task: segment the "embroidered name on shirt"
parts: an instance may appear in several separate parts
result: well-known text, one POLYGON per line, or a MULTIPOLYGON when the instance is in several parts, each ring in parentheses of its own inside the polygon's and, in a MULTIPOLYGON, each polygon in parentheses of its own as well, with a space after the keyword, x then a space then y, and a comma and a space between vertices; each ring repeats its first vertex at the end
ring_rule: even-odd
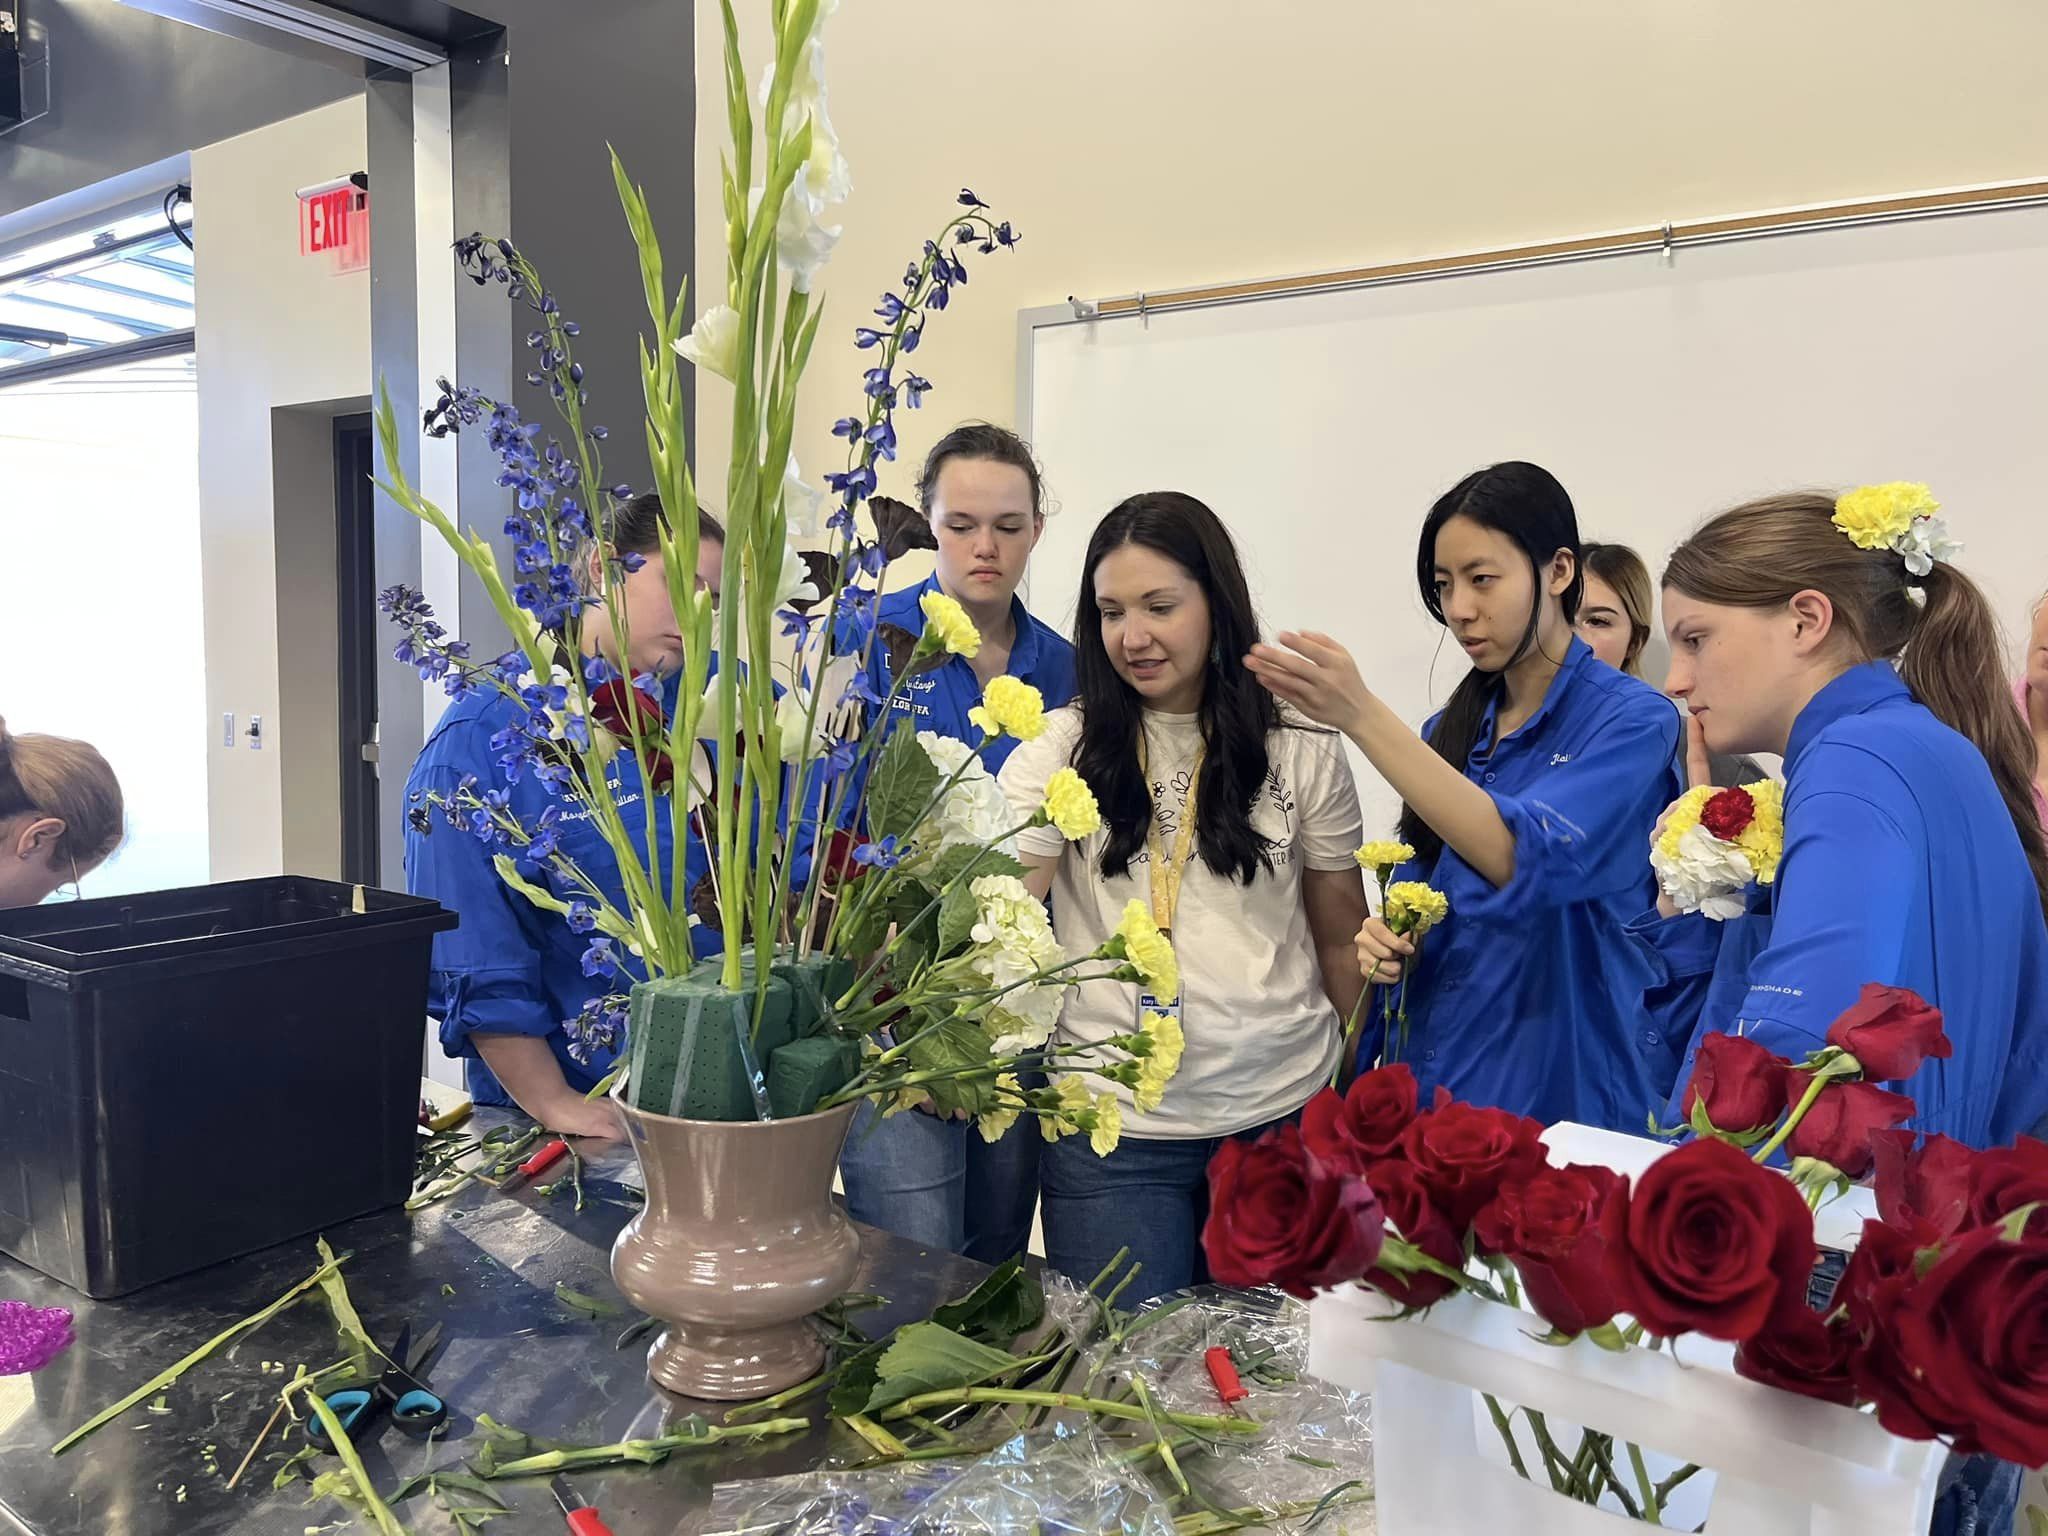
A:
POLYGON ((1549 760, 1548 766, 1556 766, 1567 764, 1573 760, 1570 753, 1559 753, 1552 756, 1549 760))

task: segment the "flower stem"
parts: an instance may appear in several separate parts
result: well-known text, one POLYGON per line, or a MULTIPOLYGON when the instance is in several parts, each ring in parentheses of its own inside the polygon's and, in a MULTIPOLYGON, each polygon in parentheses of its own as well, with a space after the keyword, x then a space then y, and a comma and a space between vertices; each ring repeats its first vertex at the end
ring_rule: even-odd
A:
POLYGON ((1756 1164, 1764 1164, 1786 1141, 1823 1091, 1832 1074, 1824 1067, 1813 1074, 1805 1093, 1781 1126, 1751 1157, 1756 1164))
POLYGON ((1640 1448, 1633 1442, 1627 1442, 1627 1449, 1633 1472, 1643 1500, 1644 1519, 1653 1526, 1661 1525, 1661 1511, 1657 1491, 1650 1481, 1640 1448))
MULTIPOLYGON (((1144 1421, 1150 1417, 1143 1408, 1075 1394, 1025 1391, 999 1388, 973 1387, 942 1390, 917 1396, 884 1410, 880 1416, 885 1422, 905 1418, 933 1407, 970 1403, 1012 1403, 1080 1410, 1094 1415, 1144 1421)), ((1222 1435, 1253 1436, 1262 1432, 1262 1425, 1247 1419, 1160 1412, 1158 1419, 1184 1428, 1222 1435)))
POLYGON ((1531 1480, 1514 1434, 1511 1421, 1496 1397, 1488 1392, 1482 1395, 1494 1424, 1502 1439, 1512 1468, 1525 1481, 1531 1480))
POLYGON ((812 1427, 809 1419, 784 1418, 741 1426, 705 1426, 694 1431, 655 1438, 623 1441, 602 1446, 558 1449, 499 1464, 485 1475, 493 1480, 555 1473, 569 1469, 628 1462, 652 1465, 663 1461, 675 1450, 727 1441, 755 1440, 802 1432, 812 1427))

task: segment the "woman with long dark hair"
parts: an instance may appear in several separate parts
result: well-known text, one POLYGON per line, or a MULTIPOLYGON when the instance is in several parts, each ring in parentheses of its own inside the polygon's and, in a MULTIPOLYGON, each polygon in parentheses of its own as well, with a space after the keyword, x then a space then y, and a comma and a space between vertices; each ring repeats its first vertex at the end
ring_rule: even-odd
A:
MULTIPOLYGON (((1405 994, 1409 1041, 1402 1053, 1427 1093, 1441 1084, 1460 1098, 1533 1116, 1638 1131, 1668 1092, 1676 1052, 1637 1017, 1645 968, 1625 930, 1655 892, 1643 846, 1659 812, 1679 793, 1679 717, 1673 704, 1641 681, 1599 663, 1572 630, 1582 591, 1579 532, 1571 497, 1553 476, 1533 463, 1505 462, 1467 476, 1436 502, 1422 525, 1416 570, 1424 606, 1457 640, 1473 666, 1420 736, 1367 687, 1349 653, 1323 634, 1282 633, 1279 645, 1254 646, 1244 664, 1280 698, 1346 733, 1404 800, 1399 835, 1417 854, 1397 878, 1425 880, 1449 899, 1449 918, 1428 936, 1405 994)), ((1417 949, 1375 916, 1359 931, 1358 954, 1368 980, 1386 987, 1399 982, 1417 949)), ((1369 1061, 1386 1043, 1370 1029, 1360 1056, 1369 1061)))
POLYGON ((1100 801, 1102 828, 1073 844, 1051 827, 1019 836, 1031 887, 1051 899, 1055 931, 1070 953, 1089 951, 1116 933, 1129 903, 1143 903, 1178 955, 1180 989, 1173 999, 1144 996, 1136 984, 1091 980, 1066 1000, 1061 1038, 1084 1044, 1134 1032, 1149 1015, 1167 1015, 1184 1054, 1155 1106, 1123 1090, 1122 1140, 1104 1156, 1072 1138, 1047 1147, 1041 1164, 1043 1224, 1049 1263, 1085 1283, 1122 1247, 1143 1264, 1139 1289, 1154 1295, 1204 1278, 1198 1239, 1206 1210, 1206 1167, 1220 1141, 1289 1119, 1333 1073, 1341 1024, 1362 991, 1351 940, 1366 910, 1361 874, 1352 856, 1362 832, 1357 798, 1339 738, 1280 708, 1237 661, 1258 639, 1258 625, 1237 551, 1217 515, 1190 495, 1157 491, 1126 499, 1097 526, 1085 557, 1075 627, 1079 701, 1049 716, 1045 734, 1015 750, 1000 779, 1022 816, 1037 808, 1055 771, 1075 767, 1100 801))

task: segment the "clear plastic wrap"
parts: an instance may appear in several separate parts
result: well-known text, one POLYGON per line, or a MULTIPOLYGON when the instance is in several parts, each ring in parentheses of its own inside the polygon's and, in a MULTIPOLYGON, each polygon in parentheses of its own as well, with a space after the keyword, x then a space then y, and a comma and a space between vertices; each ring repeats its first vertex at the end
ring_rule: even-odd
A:
POLYGON ((721 1536, 927 1536, 956 1532, 1100 1533, 1104 1536, 1162 1536, 1229 1529, 1218 1511, 1272 1510, 1273 1518, 1243 1530, 1316 1531, 1322 1536, 1372 1536, 1370 1399, 1329 1385, 1307 1374, 1308 1308, 1274 1291, 1244 1292, 1209 1286, 1163 1298, 1122 1322, 1118 1337, 1102 1337, 1102 1305, 1059 1277, 1046 1278, 1046 1318, 1028 1348, 1050 1354, 1073 1340, 1085 1341, 1063 1385, 1068 1393, 1132 1403, 1137 1379, 1156 1412, 1212 1417, 1228 1414, 1208 1369, 1207 1351, 1228 1348, 1250 1393, 1233 1411, 1263 1426, 1257 1437, 1176 1430, 1171 1468, 1154 1447, 1159 1435, 1145 1419, 1096 1419, 1081 1410, 1056 1411, 978 1459, 924 1460, 719 1485, 706 1531, 721 1536))
POLYGON ((707 1536, 1008 1536, 1018 1532, 1081 1533, 1098 1536, 1175 1536, 1175 1526, 1163 1500, 1138 1476, 1116 1463, 1089 1435, 1060 1429, 1015 1437, 977 1460, 899 1463, 863 1470, 821 1471, 780 1478, 718 1485, 705 1528, 707 1536))

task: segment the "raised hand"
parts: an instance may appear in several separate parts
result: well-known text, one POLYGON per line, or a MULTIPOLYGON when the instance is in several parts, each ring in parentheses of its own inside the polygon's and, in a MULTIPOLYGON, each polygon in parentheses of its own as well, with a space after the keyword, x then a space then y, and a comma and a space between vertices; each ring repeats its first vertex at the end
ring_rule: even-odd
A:
POLYGON ((1349 651, 1328 636, 1315 632, 1283 631, 1277 636, 1279 644, 1258 644, 1245 659, 1245 665, 1269 691, 1316 722, 1353 732, 1371 696, 1349 651))

